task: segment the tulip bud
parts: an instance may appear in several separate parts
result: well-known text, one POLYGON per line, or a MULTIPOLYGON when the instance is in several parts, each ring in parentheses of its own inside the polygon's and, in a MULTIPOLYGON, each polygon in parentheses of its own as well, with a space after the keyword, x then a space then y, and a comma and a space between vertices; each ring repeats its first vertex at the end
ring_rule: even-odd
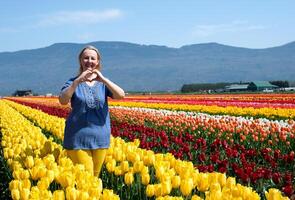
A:
POLYGON ((150 181, 150 175, 147 173, 141 175, 142 184, 144 185, 148 185, 150 181))
POLYGON ((180 186, 180 182, 181 182, 180 176, 173 176, 171 182, 172 180, 172 187, 176 189, 177 188, 180 186))
POLYGON ((29 179, 30 178, 30 174, 28 170, 22 170, 20 174, 20 176, 22 180, 25 179, 29 179))
POLYGON ((182 180, 180 185, 180 189, 183 195, 186 196, 190 195, 191 192, 193 188, 193 182, 192 178, 190 178, 182 180))
POLYGON ((191 199, 192 200, 202 200, 202 198, 197 195, 193 195, 191 199))
POLYGON ((12 180, 9 184, 9 190, 12 191, 14 189, 18 189, 19 187, 19 180, 12 180))
POLYGON ((30 195, 30 190, 26 188, 22 188, 24 189, 21 189, 20 194, 20 199, 23 200, 28 200, 30 195))
POLYGON ((199 179, 198 186, 197 184, 198 190, 199 190, 203 192, 207 191, 209 187, 209 181, 208 174, 206 173, 200 173, 199 175, 199 179))
POLYGON ((162 190, 162 194, 160 195, 166 195, 170 194, 171 190, 172 190, 172 186, 170 181, 166 181, 161 183, 162 190))
POLYGON ((122 171, 125 172, 127 172, 129 169, 129 165, 128 161, 124 161, 120 163, 122 171))
POLYGON ((147 185, 146 189, 146 193, 147 197, 151 197, 155 195, 155 185, 147 185))
POLYGON ((108 172, 114 172, 116 164, 116 161, 112 159, 111 161, 106 164, 106 169, 107 167, 108 172))
POLYGON ((89 199, 89 195, 88 192, 84 191, 80 191, 82 192, 79 192, 78 199, 83 200, 88 200, 89 199))
POLYGON ((29 179, 25 179, 21 181, 22 188, 30 189, 31 187, 31 181, 29 179))
POLYGON ((30 169, 31 168, 34 166, 34 160, 32 156, 28 156, 26 159, 24 165, 25 163, 26 168, 30 169))
POLYGON ((127 185, 131 185, 133 183, 134 179, 134 177, 132 173, 129 172, 125 174, 124 177, 124 181, 127 185))
POLYGON ((135 173, 137 173, 141 171, 144 165, 143 166, 143 161, 136 161, 133 166, 134 172, 135 173))
POLYGON ((162 186, 161 184, 156 184, 155 187, 155 196, 158 197, 162 196, 163 195, 162 186))
POLYGON ((11 190, 11 196, 13 200, 19 200, 20 198, 20 193, 18 189, 15 189, 11 190))
POLYGON ((66 190, 66 199, 69 200, 76 200, 78 196, 78 191, 73 187, 67 187, 66 190))
POLYGON ((52 199, 55 200, 65 200, 65 195, 63 190, 56 190, 53 192, 53 196, 52 199))

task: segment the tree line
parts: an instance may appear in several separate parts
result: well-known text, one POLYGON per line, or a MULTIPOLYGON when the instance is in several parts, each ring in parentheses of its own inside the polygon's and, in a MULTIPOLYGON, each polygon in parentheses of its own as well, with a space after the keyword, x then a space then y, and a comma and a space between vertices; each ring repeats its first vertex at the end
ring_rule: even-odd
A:
MULTIPOLYGON (((232 84, 249 84, 249 82, 230 83, 228 82, 221 82, 219 83, 202 83, 184 84, 181 88, 181 92, 185 93, 194 92, 198 92, 207 91, 211 90, 216 91, 225 89, 225 86, 228 86, 232 84)), ((280 88, 282 88, 289 87, 289 83, 290 82, 281 80, 278 80, 274 81, 269 81, 270 83, 279 87, 280 88)))

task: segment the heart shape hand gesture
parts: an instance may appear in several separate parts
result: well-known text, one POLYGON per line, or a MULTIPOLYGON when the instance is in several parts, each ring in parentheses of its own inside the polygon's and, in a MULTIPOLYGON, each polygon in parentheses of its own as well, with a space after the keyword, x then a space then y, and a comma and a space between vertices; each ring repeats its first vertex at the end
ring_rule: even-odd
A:
POLYGON ((83 72, 79 77, 80 82, 86 82, 84 81, 91 82, 96 80, 97 81, 103 82, 105 78, 99 70, 87 70, 83 72))
POLYGON ((97 73, 92 73, 88 76, 87 77, 87 81, 91 82, 95 80, 97 77, 97 73))

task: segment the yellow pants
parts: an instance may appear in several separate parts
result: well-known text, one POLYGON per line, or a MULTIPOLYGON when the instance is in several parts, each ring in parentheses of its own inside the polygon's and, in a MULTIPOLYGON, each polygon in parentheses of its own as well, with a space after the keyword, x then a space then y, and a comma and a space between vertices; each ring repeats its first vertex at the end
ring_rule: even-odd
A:
POLYGON ((103 165, 107 149, 96 149, 94 150, 66 150, 67 152, 67 154, 75 164, 82 164, 85 166, 86 170, 90 172, 91 174, 95 176, 99 176, 102 166, 103 165))

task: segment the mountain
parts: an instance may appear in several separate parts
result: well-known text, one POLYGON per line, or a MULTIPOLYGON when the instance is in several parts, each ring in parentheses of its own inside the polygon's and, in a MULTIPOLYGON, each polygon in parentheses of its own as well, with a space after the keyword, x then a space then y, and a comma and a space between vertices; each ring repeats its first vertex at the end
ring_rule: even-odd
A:
MULTIPOLYGON (((102 55, 103 74, 118 84, 126 91, 144 91, 179 90, 183 84, 196 83, 232 82, 239 81, 268 80, 294 80, 295 74, 295 42, 276 47, 261 49, 252 49, 229 46, 216 43, 195 44, 183 46, 179 48, 170 48, 165 46, 149 45, 144 45, 122 42, 93 42, 88 44, 96 46, 100 51, 102 55)), ((57 94, 65 81, 77 74, 78 70, 78 52, 87 44, 63 43, 58 43, 47 47, 29 50, 24 50, 13 52, 4 52, 0 53, 0 95, 10 95, 16 90, 27 89, 31 89, 36 93, 42 94, 49 93, 57 94)))

